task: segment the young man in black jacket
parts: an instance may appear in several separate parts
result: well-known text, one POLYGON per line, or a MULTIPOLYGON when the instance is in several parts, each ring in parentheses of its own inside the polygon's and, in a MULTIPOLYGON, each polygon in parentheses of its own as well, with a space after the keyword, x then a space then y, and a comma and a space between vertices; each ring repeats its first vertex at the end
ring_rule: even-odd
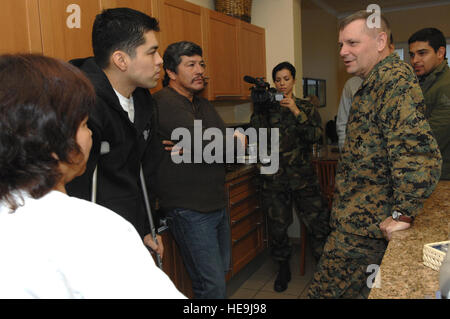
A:
POLYGON ((88 125, 92 132, 93 144, 85 174, 72 181, 67 187, 69 195, 91 200, 92 176, 96 166, 98 183, 96 199, 97 203, 114 211, 133 224, 147 245, 162 255, 162 245, 157 245, 151 237, 148 216, 146 212, 140 182, 140 167, 142 162, 145 171, 150 169, 142 160, 156 132, 157 118, 153 100, 148 89, 156 87, 163 60, 158 52, 158 42, 155 34, 159 29, 157 20, 143 13, 127 8, 106 9, 96 17, 93 27, 92 38, 94 57, 74 60, 70 62, 81 69, 94 85, 97 96, 97 102, 89 117, 88 125))

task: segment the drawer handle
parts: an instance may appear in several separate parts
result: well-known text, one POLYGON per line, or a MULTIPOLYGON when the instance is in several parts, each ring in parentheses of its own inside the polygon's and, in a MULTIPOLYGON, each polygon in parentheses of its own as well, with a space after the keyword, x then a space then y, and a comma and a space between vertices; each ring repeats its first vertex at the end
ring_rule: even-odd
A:
POLYGON ((230 189, 245 183, 251 182, 257 178, 256 176, 252 176, 248 178, 247 178, 236 183, 230 183, 228 187, 230 188, 230 189))
POLYGON ((245 179, 241 181, 236 183, 230 183, 229 186, 230 189, 245 183, 249 181, 251 179, 245 179))
POLYGON ((231 220, 231 224, 232 226, 236 224, 249 217, 255 213, 258 212, 260 207, 258 206, 256 206, 253 210, 246 215, 238 219, 233 219, 231 220))
POLYGON ((240 238, 235 240, 233 240, 233 245, 234 245, 238 243, 246 238, 253 233, 258 230, 259 227, 260 229, 261 223, 262 222, 258 222, 251 230, 240 238))
POLYGON ((215 95, 216 98, 225 97, 242 97, 242 95, 235 95, 231 94, 229 95, 223 94, 221 95, 215 95))
POLYGON ((244 198, 238 201, 234 202, 230 201, 230 206, 235 206, 242 203, 243 202, 249 199, 257 196, 257 193, 252 193, 254 194, 250 194, 250 196, 244 198))

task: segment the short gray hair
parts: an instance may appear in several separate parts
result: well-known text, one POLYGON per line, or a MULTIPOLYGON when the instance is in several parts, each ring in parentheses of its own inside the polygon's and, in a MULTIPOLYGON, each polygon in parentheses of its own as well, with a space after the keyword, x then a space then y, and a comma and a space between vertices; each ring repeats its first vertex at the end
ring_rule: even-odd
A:
MULTIPOLYGON (((366 21, 370 18, 369 17, 374 13, 369 11, 364 10, 360 10, 346 17, 342 20, 339 23, 339 31, 341 31, 347 26, 351 23, 358 20, 362 20, 366 21)), ((388 42, 389 43, 391 35, 391 32, 390 25, 387 19, 380 13, 381 23, 380 28, 376 28, 378 29, 378 33, 383 32, 385 32, 387 36, 388 42)), ((366 29, 370 30, 369 29, 369 28, 365 23, 366 29)))

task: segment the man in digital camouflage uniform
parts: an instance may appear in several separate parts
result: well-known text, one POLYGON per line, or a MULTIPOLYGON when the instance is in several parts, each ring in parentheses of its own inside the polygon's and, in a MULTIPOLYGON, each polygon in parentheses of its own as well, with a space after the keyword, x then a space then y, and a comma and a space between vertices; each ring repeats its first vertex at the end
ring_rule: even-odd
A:
POLYGON ((341 22, 339 35, 340 55, 349 73, 363 77, 364 81, 355 95, 350 112, 346 139, 337 168, 336 185, 330 223, 332 228, 308 293, 309 298, 367 298, 370 291, 367 272, 369 265, 380 265, 385 250, 393 232, 409 228, 414 218, 423 206, 423 202, 433 191, 439 179, 442 161, 439 149, 424 115, 424 99, 418 82, 410 66, 400 60, 396 53, 389 54, 388 42, 390 31, 388 23, 382 16, 380 28, 369 28, 366 22, 371 13, 360 11, 346 18, 341 22))
MULTIPOLYGON (((293 213, 292 208, 294 203, 300 220, 305 224, 314 257, 318 260, 329 232, 329 210, 326 203, 321 197, 318 180, 311 163, 311 156, 312 144, 317 143, 322 135, 322 129, 315 114, 315 107, 307 101, 297 98, 290 92, 279 104, 255 106, 255 111, 251 118, 251 126, 257 128, 279 128, 279 170, 274 174, 260 175, 262 206, 268 217, 268 223, 271 240, 271 253, 274 260, 280 263, 280 270, 274 285, 274 290, 280 292, 285 290, 290 279, 289 260, 293 249, 286 231, 293 221, 293 213)), ((273 79, 276 83, 275 73, 279 70, 288 69, 295 82, 295 69, 289 62, 283 62, 274 68, 273 79)))

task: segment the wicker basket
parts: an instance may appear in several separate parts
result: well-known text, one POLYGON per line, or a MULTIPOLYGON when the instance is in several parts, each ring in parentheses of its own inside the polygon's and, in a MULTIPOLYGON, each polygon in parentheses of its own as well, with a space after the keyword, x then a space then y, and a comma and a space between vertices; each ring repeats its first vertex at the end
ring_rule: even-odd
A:
POLYGON ((249 23, 251 22, 251 14, 252 0, 215 0, 215 7, 216 11, 224 13, 224 14, 238 18, 249 23))
POLYGON ((442 241, 444 242, 439 242, 427 244, 424 245, 423 252, 423 261, 424 265, 429 267, 437 271, 439 271, 441 265, 446 255, 446 251, 449 249, 450 241, 442 241))

